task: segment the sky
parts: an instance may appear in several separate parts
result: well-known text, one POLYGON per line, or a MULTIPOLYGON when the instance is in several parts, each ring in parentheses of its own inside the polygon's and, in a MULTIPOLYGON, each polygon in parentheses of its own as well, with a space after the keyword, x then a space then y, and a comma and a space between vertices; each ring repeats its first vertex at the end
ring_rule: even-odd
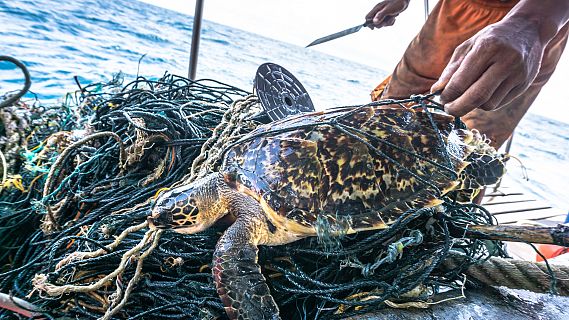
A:
MULTIPOLYGON (((305 46, 317 38, 361 24, 365 21, 365 16, 378 1, 362 0, 339 1, 335 0, 289 0, 285 1, 267 0, 204 0, 204 19, 301 46, 305 46)), ((355 34, 312 47, 315 50, 385 70, 391 71, 399 60, 407 46, 420 29, 425 19, 425 1, 413 0, 405 12, 398 17, 394 26, 373 30, 365 28, 355 34)), ((569 78, 569 52, 561 58, 556 71, 529 111, 569 123, 569 102, 560 95, 566 91, 569 78)), ((196 0, 140 0, 148 3, 194 16, 196 0)), ((436 0, 429 0, 430 9, 436 4, 436 0)))
MULTIPOLYGON (((237 1, 221 0, 204 0, 204 9, 203 18, 208 20, 301 46, 305 46, 317 38, 364 23, 366 15, 377 2, 366 0, 335 1, 311 0, 289 0, 285 1, 267 0, 241 0, 237 1)), ((424 12, 423 1, 413 1, 397 22, 397 27, 372 30, 365 28, 355 34, 312 47, 312 49, 383 69, 392 69, 406 48, 408 43, 419 30, 424 20, 424 12)), ((141 0, 148 3, 185 13, 194 16, 195 0, 141 0)))

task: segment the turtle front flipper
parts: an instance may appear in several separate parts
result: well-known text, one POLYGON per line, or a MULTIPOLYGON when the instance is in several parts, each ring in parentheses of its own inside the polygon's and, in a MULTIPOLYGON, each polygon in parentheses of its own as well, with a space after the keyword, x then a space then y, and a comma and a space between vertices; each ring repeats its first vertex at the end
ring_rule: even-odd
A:
POLYGON ((259 216, 238 215, 236 222, 228 228, 218 242, 213 259, 213 274, 218 294, 225 306, 226 313, 230 319, 280 319, 279 310, 270 292, 257 260, 259 234, 265 224, 259 216))

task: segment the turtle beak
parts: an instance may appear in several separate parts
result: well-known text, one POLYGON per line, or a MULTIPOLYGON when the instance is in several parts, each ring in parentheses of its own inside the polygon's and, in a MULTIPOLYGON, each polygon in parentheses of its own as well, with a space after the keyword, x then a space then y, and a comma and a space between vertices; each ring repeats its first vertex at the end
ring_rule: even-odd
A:
POLYGON ((150 229, 168 229, 172 228, 172 215, 165 212, 161 213, 160 210, 155 210, 157 209, 153 210, 151 215, 147 217, 147 221, 148 221, 150 229))

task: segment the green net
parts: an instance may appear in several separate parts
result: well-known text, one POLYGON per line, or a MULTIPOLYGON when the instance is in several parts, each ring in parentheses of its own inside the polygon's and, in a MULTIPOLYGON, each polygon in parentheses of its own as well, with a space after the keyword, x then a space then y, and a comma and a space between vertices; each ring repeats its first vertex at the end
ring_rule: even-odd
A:
MULTIPOLYGON (((213 80, 193 81, 167 73, 157 81, 141 77, 123 86, 118 75, 110 82, 82 86, 62 103, 46 106, 36 100, 15 102, 1 109, 0 145, 7 170, 0 195, 0 291, 26 299, 41 309, 38 313, 47 318, 71 317, 88 318, 112 317, 133 319, 150 318, 191 318, 210 319, 226 316, 216 292, 211 273, 212 254, 224 226, 218 225, 198 234, 186 235, 169 232, 150 234, 144 224, 156 195, 162 190, 203 176, 218 166, 223 149, 260 125, 258 99, 247 92, 213 80), (71 259, 67 257, 79 252, 98 252, 71 259), (73 288, 62 292, 56 288, 73 288)), ((460 272, 470 264, 504 252, 498 242, 466 239, 462 236, 466 224, 493 224, 492 218, 483 208, 472 204, 461 204, 448 197, 442 207, 409 209, 387 229, 347 235, 330 243, 311 237, 286 245, 260 248, 259 261, 283 317, 292 319, 341 318, 408 302, 425 303, 440 291, 465 285, 460 272), (437 268, 451 252, 459 252, 466 257, 463 264, 452 270, 437 268)), ((411 99, 380 102, 384 104, 412 104, 421 108, 438 107, 428 96, 418 96, 411 99)), ((0 316, 14 316, 10 311, 2 310, 0 316)))

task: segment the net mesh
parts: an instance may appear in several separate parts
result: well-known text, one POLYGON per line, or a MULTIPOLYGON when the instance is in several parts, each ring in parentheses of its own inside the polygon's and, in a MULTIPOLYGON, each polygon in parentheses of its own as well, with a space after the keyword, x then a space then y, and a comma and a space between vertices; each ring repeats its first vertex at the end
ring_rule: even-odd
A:
MULTIPOLYGON (((193 81, 167 74, 156 81, 141 77, 123 86, 119 75, 109 82, 82 86, 60 104, 46 106, 35 100, 17 103, 0 110, 2 121, 0 146, 7 170, 0 195, 0 290, 28 300, 41 308, 41 314, 48 318, 68 317, 91 318, 112 317, 133 319, 148 318, 208 318, 225 317, 223 306, 216 293, 210 269, 214 247, 224 227, 219 225, 197 234, 185 235, 169 232, 151 235, 145 225, 153 201, 161 190, 192 181, 216 169, 226 149, 261 124, 256 116, 260 110, 257 98, 246 91, 212 80, 193 81), (73 289, 56 291, 65 286, 73 289)), ((491 215, 478 205, 459 203, 448 197, 442 207, 410 209, 387 229, 346 235, 332 244, 317 238, 309 238, 286 245, 260 248, 259 263, 284 318, 340 318, 384 308, 389 304, 429 301, 438 291, 463 286, 461 273, 469 264, 504 253, 499 242, 466 239, 461 236, 466 224, 493 224, 491 215), (466 257, 463 264, 452 270, 438 268, 447 255, 458 251, 466 257)), ((441 108, 428 96, 417 96, 410 99, 382 101, 371 105, 405 105, 424 109, 441 108)), ((11 316, 10 312, 2 309, 0 316, 11 316)), ((440 170, 451 170, 442 164, 440 170)))

